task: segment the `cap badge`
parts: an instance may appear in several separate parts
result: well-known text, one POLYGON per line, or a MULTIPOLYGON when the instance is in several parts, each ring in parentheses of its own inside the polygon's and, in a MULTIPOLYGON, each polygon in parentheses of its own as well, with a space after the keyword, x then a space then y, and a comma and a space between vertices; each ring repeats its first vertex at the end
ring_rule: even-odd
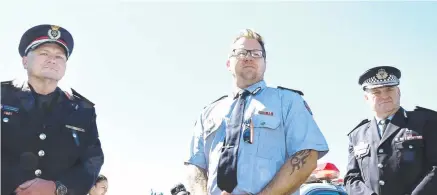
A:
POLYGON ((382 79, 386 79, 388 77, 388 73, 384 70, 386 69, 379 69, 376 75, 377 79, 382 80, 382 79))
POLYGON ((59 30, 60 27, 55 25, 52 25, 48 32, 48 37, 49 35, 50 39, 54 39, 56 40, 60 38, 61 36, 61 32, 59 30))

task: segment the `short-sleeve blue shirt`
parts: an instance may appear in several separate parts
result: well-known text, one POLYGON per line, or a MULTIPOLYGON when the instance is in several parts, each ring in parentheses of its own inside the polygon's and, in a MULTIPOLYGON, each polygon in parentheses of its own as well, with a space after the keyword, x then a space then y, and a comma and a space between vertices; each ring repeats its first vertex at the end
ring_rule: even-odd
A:
MULTIPOLYGON (((322 158, 329 150, 327 143, 324 136, 316 123, 308 106, 301 95, 291 90, 277 88, 267 87, 265 81, 261 81, 245 89, 253 93, 247 100, 244 115, 244 121, 251 121, 253 125, 253 143, 248 143, 243 141, 243 132, 241 135, 240 143, 238 152, 237 175, 238 184, 232 194, 255 194, 261 191, 273 178, 287 159, 299 151, 307 149, 311 149, 319 151, 319 158, 322 158)), ((208 193, 212 195, 220 195, 221 191, 217 185, 217 171, 221 150, 225 137, 225 127, 228 122, 234 101, 232 95, 215 102, 205 108, 197 120, 194 128, 194 132, 190 144, 190 151, 185 163, 195 165, 206 170, 208 174, 208 180, 207 185, 208 193)))

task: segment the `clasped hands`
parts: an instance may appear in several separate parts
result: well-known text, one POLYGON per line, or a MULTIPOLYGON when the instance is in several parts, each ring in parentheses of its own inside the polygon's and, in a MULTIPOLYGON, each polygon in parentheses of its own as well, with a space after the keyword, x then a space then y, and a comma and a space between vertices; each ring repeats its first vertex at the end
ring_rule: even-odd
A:
POLYGON ((15 191, 16 195, 55 195, 56 187, 56 186, 55 182, 38 178, 36 178, 25 182, 18 187, 15 191))

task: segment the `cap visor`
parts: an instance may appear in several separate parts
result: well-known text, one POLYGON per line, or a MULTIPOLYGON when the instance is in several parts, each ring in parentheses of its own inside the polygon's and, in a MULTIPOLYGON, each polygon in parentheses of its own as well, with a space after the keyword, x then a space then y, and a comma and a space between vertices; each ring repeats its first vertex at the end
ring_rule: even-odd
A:
POLYGON ((26 53, 27 54, 28 52, 36 49, 40 46, 47 43, 55 43, 59 45, 59 46, 63 48, 66 55, 67 56, 68 56, 68 52, 69 50, 67 46, 63 43, 59 41, 55 40, 47 39, 43 39, 45 40, 40 40, 35 42, 31 45, 27 48, 29 48, 26 53))

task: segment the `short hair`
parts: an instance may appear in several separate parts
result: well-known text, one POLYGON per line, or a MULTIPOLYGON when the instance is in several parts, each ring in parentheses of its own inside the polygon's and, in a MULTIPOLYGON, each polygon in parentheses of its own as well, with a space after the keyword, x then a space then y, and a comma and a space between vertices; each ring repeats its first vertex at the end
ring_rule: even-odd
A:
POLYGON ((251 29, 245 29, 241 30, 238 36, 237 35, 233 42, 234 43, 240 39, 244 37, 244 38, 253 39, 257 40, 258 42, 261 46, 263 54, 263 57, 266 58, 265 43, 262 36, 257 32, 251 29))
POLYGON ((107 177, 101 174, 97 177, 95 184, 96 184, 102 181, 108 181, 107 177))

